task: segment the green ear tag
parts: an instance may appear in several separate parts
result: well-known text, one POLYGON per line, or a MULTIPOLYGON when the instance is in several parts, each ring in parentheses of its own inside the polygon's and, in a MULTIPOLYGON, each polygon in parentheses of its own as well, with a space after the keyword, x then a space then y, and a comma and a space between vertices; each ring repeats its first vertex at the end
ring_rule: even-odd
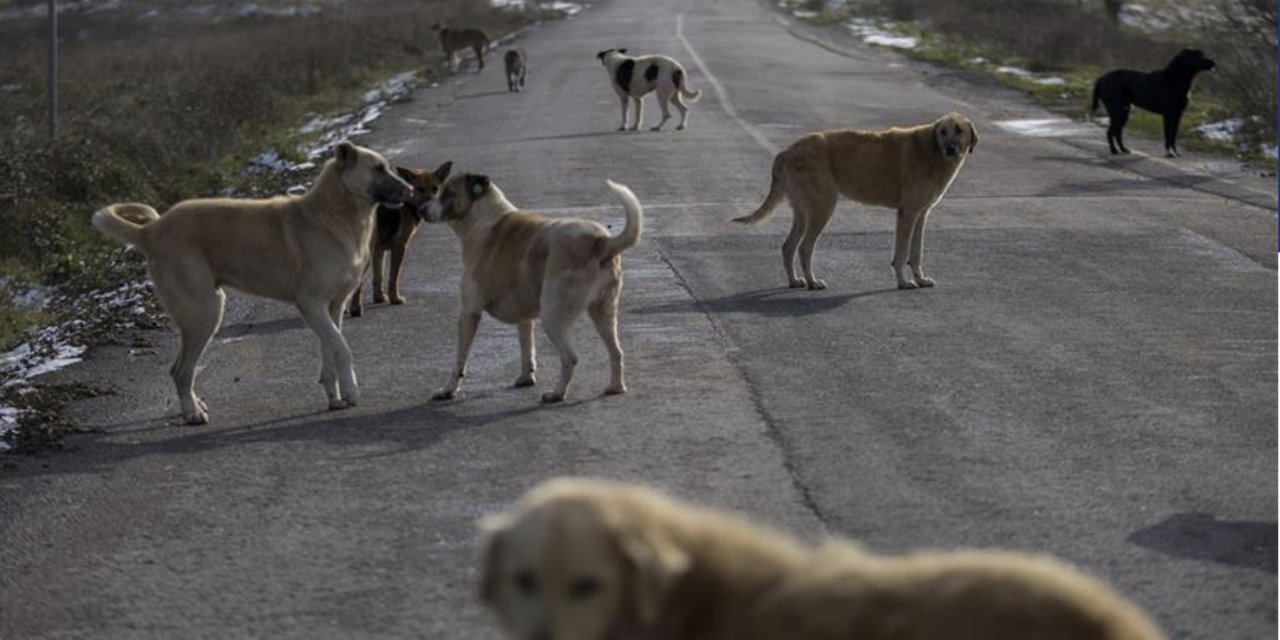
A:
POLYGON ((473 195, 478 196, 482 195, 484 189, 483 185, 477 183, 472 185, 472 191, 473 195))

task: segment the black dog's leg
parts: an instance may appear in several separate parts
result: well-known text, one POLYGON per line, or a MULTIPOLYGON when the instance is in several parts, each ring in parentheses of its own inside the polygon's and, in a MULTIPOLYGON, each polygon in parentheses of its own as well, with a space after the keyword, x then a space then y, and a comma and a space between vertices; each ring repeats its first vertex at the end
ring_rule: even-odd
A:
POLYGON ((1126 124, 1130 114, 1128 105, 1112 108, 1108 105, 1109 124, 1107 134, 1110 150, 1112 154, 1128 154, 1129 150, 1125 146, 1123 142, 1123 129, 1126 124))
POLYGON ((1166 156, 1171 158, 1180 156, 1176 146, 1176 138, 1180 122, 1180 118, 1182 113, 1182 109, 1177 109, 1164 115, 1163 120, 1163 126, 1166 154, 1166 156))

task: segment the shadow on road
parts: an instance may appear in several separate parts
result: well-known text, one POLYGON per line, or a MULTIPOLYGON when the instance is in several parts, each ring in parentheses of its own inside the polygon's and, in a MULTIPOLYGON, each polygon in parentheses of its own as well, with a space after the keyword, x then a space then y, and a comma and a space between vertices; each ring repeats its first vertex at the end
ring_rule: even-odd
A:
POLYGON ((546 136, 539 136, 513 139, 511 142, 525 142, 587 138, 600 137, 619 135, 637 134, 642 132, 603 130, 604 131, 585 132, 546 136))
POLYGON ((825 313, 839 308, 853 300, 869 296, 897 291, 896 287, 839 295, 784 288, 773 288, 701 300, 684 300, 636 309, 630 312, 640 314, 673 313, 747 313, 770 317, 795 317, 825 313))
POLYGON ((247 322, 223 326, 215 337, 217 339, 235 338, 253 335, 270 335, 295 330, 305 329, 306 327, 301 317, 295 317, 285 318, 257 323, 247 322))
POLYGON ((1260 521, 1236 521, 1220 519, 1206 513, 1179 513, 1149 527, 1136 531, 1127 538, 1129 542, 1174 557, 1210 561, 1235 567, 1241 567, 1275 574, 1277 570, 1277 523, 1260 521))

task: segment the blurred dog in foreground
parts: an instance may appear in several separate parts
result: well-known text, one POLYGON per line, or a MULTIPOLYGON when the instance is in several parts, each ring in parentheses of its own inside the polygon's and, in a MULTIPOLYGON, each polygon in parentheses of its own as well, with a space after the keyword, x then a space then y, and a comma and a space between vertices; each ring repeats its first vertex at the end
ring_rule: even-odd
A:
POLYGON ((162 215, 149 205, 134 203, 114 204, 93 213, 92 224, 110 236, 139 248, 145 255, 158 298, 181 335, 181 351, 171 370, 186 423, 205 424, 208 420, 207 406, 193 392, 196 365, 222 321, 226 285, 247 293, 294 304, 321 342, 322 365, 321 381, 333 410, 357 405, 358 393, 351 351, 341 332, 343 308, 362 278, 367 265, 375 208, 379 205, 399 205, 412 198, 412 187, 393 172, 386 160, 374 152, 343 141, 306 194, 262 200, 199 199, 180 202, 162 215))
POLYGON ((783 534, 761 528, 732 515, 693 506, 650 489, 604 481, 559 478, 536 487, 508 511, 483 521, 480 598, 495 610, 509 636, 520 640, 714 639, 767 640, 1157 640, 1164 637, 1145 614, 1106 585, 1051 557, 999 551, 923 552, 898 557, 874 555, 849 543, 833 542, 814 550, 783 534))

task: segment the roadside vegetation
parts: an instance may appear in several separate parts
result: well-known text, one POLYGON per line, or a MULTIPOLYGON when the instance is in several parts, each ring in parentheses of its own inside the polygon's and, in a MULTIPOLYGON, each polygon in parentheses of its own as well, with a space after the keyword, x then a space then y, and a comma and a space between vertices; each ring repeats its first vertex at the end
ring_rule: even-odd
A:
MULTIPOLYGON (((872 43, 886 44, 911 57, 989 73, 1055 111, 1076 119, 1087 118, 1093 81, 1108 69, 1119 68, 1150 70, 1161 68, 1184 46, 1199 47, 1219 63, 1215 70, 1197 76, 1188 110, 1184 113, 1180 143, 1186 148, 1237 154, 1274 171, 1277 134, 1277 10, 1272 0, 1147 0, 1127 2, 1092 0, 783 0, 784 5, 809 22, 845 28, 872 43), (1209 123, 1224 123, 1208 134, 1196 129, 1209 123)), ((1136 108, 1127 131, 1159 138, 1162 124, 1159 117, 1136 108)))
MULTIPOLYGON (((265 151, 275 150, 284 161, 306 161, 302 146, 318 134, 301 125, 353 107, 372 86, 410 70, 413 84, 429 81, 443 72, 442 55, 431 25, 438 21, 479 27, 495 37, 556 13, 508 2, 499 8, 474 0, 336 0, 181 3, 153 0, 66 3, 60 18, 60 133, 49 139, 45 87, 47 24, 42 2, 0 0, 0 355, 20 344, 28 351, 63 349, 70 338, 82 346, 121 340, 124 328, 163 322, 148 291, 131 291, 122 299, 119 288, 141 281, 146 273, 139 254, 101 236, 88 224, 92 211, 114 201, 141 201, 162 210, 181 199, 228 194, 251 196, 276 194, 310 176, 246 168, 265 151), (65 331, 42 344, 37 326, 59 325, 65 331)), ((28 385, 10 385, 15 363, 0 361, 0 414, 0 422, 20 415, 26 440, 9 443, 37 450, 65 427, 46 410, 75 391, 34 391, 28 385)))

